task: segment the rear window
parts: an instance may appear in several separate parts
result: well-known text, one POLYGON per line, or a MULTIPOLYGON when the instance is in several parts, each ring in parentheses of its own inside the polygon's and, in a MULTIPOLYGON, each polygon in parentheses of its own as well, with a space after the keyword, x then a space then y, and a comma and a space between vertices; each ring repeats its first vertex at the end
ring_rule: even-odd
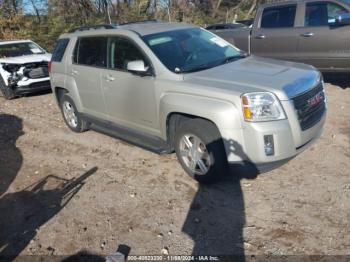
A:
POLYGON ((293 27, 296 14, 296 5, 291 5, 293 6, 274 7, 270 8, 266 8, 263 12, 261 23, 261 28, 284 28, 293 27))
POLYGON ((52 61, 57 62, 61 62, 64 55, 64 54, 69 42, 69 39, 65 38, 66 39, 59 39, 56 44, 55 48, 52 55, 52 61))
POLYGON ((107 67, 107 37, 83 37, 78 39, 74 52, 73 60, 76 64, 92 66, 99 67, 107 67))

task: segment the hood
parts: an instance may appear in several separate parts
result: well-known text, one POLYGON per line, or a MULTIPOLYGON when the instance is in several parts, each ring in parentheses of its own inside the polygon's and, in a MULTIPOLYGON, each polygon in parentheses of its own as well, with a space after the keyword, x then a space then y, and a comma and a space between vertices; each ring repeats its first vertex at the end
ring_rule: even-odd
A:
POLYGON ((191 83, 211 87, 223 89, 241 94, 251 92, 272 92, 281 100, 288 100, 297 94, 301 93, 315 86, 321 74, 313 67, 308 65, 270 59, 252 56, 246 58, 206 70, 201 71, 184 75, 184 80, 191 83))
POLYGON ((37 54, 21 56, 16 57, 12 57, 0 58, 0 63, 19 64, 23 64, 35 62, 50 61, 51 59, 51 54, 47 53, 43 54, 37 54))

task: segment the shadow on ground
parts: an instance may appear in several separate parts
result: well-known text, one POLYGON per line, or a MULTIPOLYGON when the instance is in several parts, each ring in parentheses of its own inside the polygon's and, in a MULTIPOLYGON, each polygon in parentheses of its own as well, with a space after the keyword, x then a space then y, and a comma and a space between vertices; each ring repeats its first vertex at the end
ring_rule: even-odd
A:
POLYGON ((60 261, 65 262, 106 262, 106 258, 105 258, 102 256, 95 254, 89 252, 89 251, 84 250, 65 258, 62 260, 60 261))
POLYGON ((0 258, 12 259, 18 256, 21 252, 36 235, 38 229, 63 209, 78 192, 83 187, 85 180, 97 171, 97 167, 94 167, 79 177, 68 180, 58 177, 50 175, 19 192, 5 194, 0 199, 0 208, 1 212, 0 221, 1 228, 0 233, 0 258))
POLYGON ((16 177, 18 172, 22 165, 23 159, 22 155, 20 151, 16 146, 17 139, 24 134, 22 127, 22 120, 16 116, 5 114, 0 114, 0 197, 7 191, 9 187, 16 177))
MULTIPOLYGON (((230 153, 235 154, 239 156, 247 161, 238 166, 229 166, 230 171, 224 180, 216 184, 210 185, 199 185, 199 188, 192 202, 185 222, 183 226, 182 231, 191 237, 195 243, 192 251, 192 255, 235 255, 235 261, 244 261, 245 257, 243 232, 243 228, 246 220, 245 215, 245 207, 241 184, 241 179, 255 179, 259 173, 257 167, 249 163, 249 158, 244 152, 241 145, 232 140, 227 142, 230 144, 230 153)), ((223 143, 220 140, 212 143, 223 143)))
POLYGON ((325 73, 324 75, 323 73, 324 79, 324 81, 327 83, 341 87, 343 89, 350 88, 350 74, 346 74, 334 73, 333 74, 329 73, 325 73))

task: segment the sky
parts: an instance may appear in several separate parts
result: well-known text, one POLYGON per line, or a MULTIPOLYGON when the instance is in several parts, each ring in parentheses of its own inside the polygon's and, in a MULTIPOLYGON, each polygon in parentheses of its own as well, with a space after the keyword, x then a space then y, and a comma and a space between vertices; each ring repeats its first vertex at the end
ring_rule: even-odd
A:
MULTIPOLYGON (((27 14, 35 14, 35 12, 32 4, 30 0, 23 0, 23 4, 24 12, 27 14)), ((43 10, 45 6, 46 1, 34 0, 34 1, 37 6, 39 10, 43 10)))

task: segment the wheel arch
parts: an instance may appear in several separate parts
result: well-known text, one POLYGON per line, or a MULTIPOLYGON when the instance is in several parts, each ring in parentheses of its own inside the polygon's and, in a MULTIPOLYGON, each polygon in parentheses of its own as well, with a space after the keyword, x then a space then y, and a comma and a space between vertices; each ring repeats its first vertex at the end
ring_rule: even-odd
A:
POLYGON ((189 96, 181 94, 173 94, 162 98, 160 105, 160 130, 162 138, 170 144, 173 150, 174 135, 176 131, 176 127, 180 122, 195 118, 200 118, 210 122, 217 128, 220 134, 222 129, 236 129, 241 127, 240 119, 239 117, 237 108, 234 104, 227 101, 222 101, 217 99, 202 97, 189 96))
POLYGON ((76 85, 67 85, 66 83, 65 87, 59 86, 55 86, 51 89, 53 89, 53 92, 56 98, 56 102, 59 104, 60 100, 59 102, 60 97, 64 94, 68 94, 72 99, 73 100, 78 111, 82 113, 83 109, 82 103, 80 98, 78 89, 77 89, 76 85))

